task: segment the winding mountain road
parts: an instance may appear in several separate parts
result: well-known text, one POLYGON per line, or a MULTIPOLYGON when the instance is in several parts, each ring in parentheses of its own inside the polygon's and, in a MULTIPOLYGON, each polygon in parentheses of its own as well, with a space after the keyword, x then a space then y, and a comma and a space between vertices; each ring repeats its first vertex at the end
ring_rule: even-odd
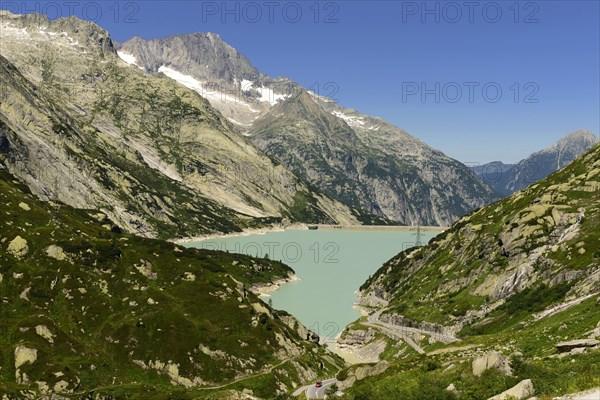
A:
POLYGON ((304 392, 306 393, 308 399, 321 399, 325 398, 325 393, 328 388, 337 383, 337 379, 332 378, 322 381, 322 386, 318 388, 313 384, 304 386, 297 389, 293 394, 294 397, 298 396, 304 392))
POLYGON ((414 340, 413 336, 416 334, 420 334, 434 337, 436 339, 445 343, 451 343, 461 341, 454 337, 430 331, 409 327, 395 325, 380 321, 380 316, 383 311, 382 309, 366 317, 368 322, 364 322, 361 324, 377 329, 387 336, 395 340, 402 340, 414 349, 420 354, 425 354, 424 349, 414 340))

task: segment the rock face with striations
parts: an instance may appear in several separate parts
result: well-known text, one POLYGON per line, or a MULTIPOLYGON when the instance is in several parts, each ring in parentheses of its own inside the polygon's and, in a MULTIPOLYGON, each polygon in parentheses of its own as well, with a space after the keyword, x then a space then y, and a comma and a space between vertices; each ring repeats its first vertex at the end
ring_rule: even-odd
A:
POLYGON ((356 212, 338 202, 311 189, 284 166, 275 162, 259 150, 203 98, 193 91, 162 75, 150 75, 125 63, 119 58, 108 33, 95 25, 73 17, 51 21, 41 15, 16 15, 0 10, 0 160, 40 198, 61 201, 76 207, 101 209, 122 228, 147 236, 193 236, 204 233, 238 231, 246 226, 283 219, 312 223, 357 224, 356 212))
POLYGON ((214 82, 218 81, 222 82, 233 83, 243 77, 259 76, 258 72, 243 55, 222 40, 218 34, 210 33, 195 33, 170 36, 163 39, 145 40, 139 37, 135 37, 124 43, 117 43, 118 53, 134 57, 136 65, 150 72, 159 72, 161 66, 169 66, 179 71, 183 71, 199 80, 214 82))
POLYGON ((379 375, 383 373, 390 367, 390 363, 386 361, 382 361, 372 365, 362 365, 350 370, 347 378, 342 381, 338 382, 338 387, 341 391, 353 385, 358 381, 362 380, 366 378, 375 376, 379 375))

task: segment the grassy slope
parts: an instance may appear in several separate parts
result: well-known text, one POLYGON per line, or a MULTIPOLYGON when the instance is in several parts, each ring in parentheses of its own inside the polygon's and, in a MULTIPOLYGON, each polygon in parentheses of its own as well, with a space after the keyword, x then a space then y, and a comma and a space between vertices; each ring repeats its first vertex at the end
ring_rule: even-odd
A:
POLYGON ((419 356, 414 354, 394 360, 391 368, 381 375, 360 381, 346 392, 346 399, 392 400, 453 399, 479 400, 489 398, 513 386, 525 378, 533 381, 537 396, 545 400, 567 393, 577 392, 600 385, 600 350, 576 356, 569 356, 561 359, 552 357, 556 352, 554 345, 559 341, 583 338, 600 321, 600 305, 594 297, 568 310, 532 324, 517 331, 509 330, 494 334, 475 336, 449 346, 435 346, 441 348, 472 346, 472 348, 433 356, 419 356), (512 358, 513 377, 508 377, 491 370, 478 377, 473 376, 471 370, 471 358, 494 348, 506 354, 521 352, 524 356, 512 358), (444 389, 452 383, 459 391, 459 395, 454 395, 444 389), (455 366, 450 370, 445 370, 451 364, 455 366))
MULTIPOLYGON (((403 252, 389 261, 362 286, 362 290, 373 290, 377 285, 388 293, 392 306, 401 309, 403 314, 414 319, 448 323, 448 316, 461 317, 468 309, 479 309, 484 302, 498 300, 476 291, 488 275, 498 276, 522 262, 522 254, 528 255, 551 239, 556 225, 551 219, 552 209, 559 210, 565 217, 564 225, 574 224, 579 209, 585 210, 585 217, 579 227, 579 234, 552 249, 546 250, 534 266, 534 275, 543 272, 545 277, 530 288, 530 299, 526 299, 538 304, 538 308, 560 299, 566 293, 565 288, 558 287, 551 290, 545 290, 537 284, 547 283, 559 273, 567 271, 583 271, 589 273, 600 266, 600 233, 597 228, 600 222, 600 199, 597 186, 600 179, 600 147, 596 146, 569 166, 527 189, 499 202, 479 210, 461 219, 448 230, 431 240, 428 246, 403 252), (543 217, 529 218, 532 206, 548 206, 543 217), (508 244, 507 235, 512 235, 508 244)), ((506 305, 503 314, 507 315, 511 305, 506 305)))
POLYGON ((462 350, 431 356, 420 356, 413 354, 396 359, 384 353, 384 358, 392 362, 392 367, 382 375, 360 382, 346 392, 348 399, 484 399, 508 389, 523 379, 532 379, 537 395, 544 399, 600 385, 600 350, 591 351, 581 355, 556 358, 556 342, 584 338, 600 322, 600 299, 597 295, 563 312, 538 320, 533 319, 533 314, 561 301, 593 272, 597 272, 600 264, 600 221, 598 188, 600 157, 600 146, 596 146, 569 166, 514 196, 473 213, 460 221, 419 250, 408 250, 388 262, 363 286, 363 290, 385 291, 390 297, 390 311, 421 321, 439 322, 446 325, 456 322, 470 310, 479 310, 486 299, 492 305, 494 300, 472 293, 485 277, 477 274, 497 274, 508 268, 520 251, 529 254, 548 240, 546 236, 551 229, 550 223, 542 217, 522 223, 528 214, 522 210, 545 201, 560 207, 567 214, 585 209, 585 217, 579 227, 579 235, 544 253, 544 260, 534 268, 546 270, 546 279, 530 282, 530 286, 510 295, 492 311, 466 325, 461 332, 462 342, 447 346, 424 343, 427 351, 459 346, 472 346, 462 350), (470 364, 474 357, 491 349, 498 350, 507 355, 517 351, 523 355, 511 358, 514 377, 507 377, 491 371, 480 377, 473 377, 470 364), (533 233, 505 252, 494 246, 504 229, 521 233, 526 226, 534 227, 533 233), (551 278, 561 271, 584 272, 569 282, 550 285, 551 278), (443 289, 447 283, 464 278, 462 286, 452 287, 450 291, 443 289), (444 389, 452 382, 460 392, 455 396, 444 389), (449 364, 455 364, 452 370, 444 370, 449 364))
MULTIPOLYGON (((304 341, 269 309, 254 310, 253 304, 265 305, 251 293, 241 301, 236 281, 248 286, 258 282, 268 282, 287 275, 290 268, 278 262, 225 253, 181 248, 170 243, 111 232, 91 216, 95 211, 77 210, 57 204, 41 203, 2 169, 0 169, 0 200, 2 207, 0 218, 0 278, 2 331, 0 337, 0 392, 19 397, 20 390, 36 388, 36 384, 20 385, 15 382, 14 350, 17 343, 37 350, 37 360, 20 368, 20 373, 26 373, 30 382, 45 381, 51 387, 62 379, 69 383, 68 389, 83 395, 96 388, 96 393, 110 394, 119 398, 193 398, 210 393, 214 396, 214 390, 184 389, 172 385, 165 371, 146 370, 135 364, 132 360, 171 362, 178 364, 180 377, 200 377, 206 386, 226 384, 237 378, 255 374, 290 358, 305 368, 312 369, 320 360, 325 362, 325 374, 333 374, 335 360, 311 343, 304 341), (9 243, 18 235, 27 240, 29 249, 25 257, 19 260, 7 251, 9 243), (49 245, 61 246, 69 257, 60 262, 45 253, 49 245), (54 336, 53 344, 37 334, 34 328, 44 324, 54 336), (137 267, 148 264, 157 279, 143 275, 137 267), (287 338, 291 350, 287 351, 278 343, 277 335, 287 338), (209 355, 200 350, 201 346, 225 353, 209 355)), ((266 376, 244 380, 233 388, 247 387, 268 398, 274 397, 279 382, 290 385, 300 379, 291 362, 287 361, 266 376)))

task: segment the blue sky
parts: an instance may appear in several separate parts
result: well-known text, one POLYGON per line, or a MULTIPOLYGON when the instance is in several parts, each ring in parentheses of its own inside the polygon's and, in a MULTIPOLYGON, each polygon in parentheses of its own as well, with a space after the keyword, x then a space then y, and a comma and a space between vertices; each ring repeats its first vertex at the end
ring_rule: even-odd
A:
POLYGON ((44 11, 52 17, 73 13, 95 21, 108 30, 114 39, 122 41, 136 35, 151 38, 190 32, 215 32, 246 56, 259 70, 272 76, 287 76, 328 96, 326 85, 337 88, 334 97, 343 105, 368 114, 381 116, 431 145, 464 162, 481 163, 496 160, 514 162, 550 144, 568 132, 586 128, 598 135, 600 131, 600 10, 598 1, 474 1, 466 5, 466 1, 296 1, 167 1, 100 1, 31 2, 1 0, 2 8, 22 11, 44 11))

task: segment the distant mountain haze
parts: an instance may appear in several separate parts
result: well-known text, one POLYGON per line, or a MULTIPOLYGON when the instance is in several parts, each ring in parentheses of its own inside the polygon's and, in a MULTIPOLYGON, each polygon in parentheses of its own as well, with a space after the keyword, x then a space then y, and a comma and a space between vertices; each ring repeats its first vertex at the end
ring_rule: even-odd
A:
POLYGON ((544 178, 569 164, 580 155, 600 141, 592 132, 585 130, 577 130, 566 135, 550 146, 529 156, 516 164, 504 164, 498 161, 474 167, 474 172, 481 180, 489 185, 497 192, 503 196, 507 196, 528 186, 544 178))

